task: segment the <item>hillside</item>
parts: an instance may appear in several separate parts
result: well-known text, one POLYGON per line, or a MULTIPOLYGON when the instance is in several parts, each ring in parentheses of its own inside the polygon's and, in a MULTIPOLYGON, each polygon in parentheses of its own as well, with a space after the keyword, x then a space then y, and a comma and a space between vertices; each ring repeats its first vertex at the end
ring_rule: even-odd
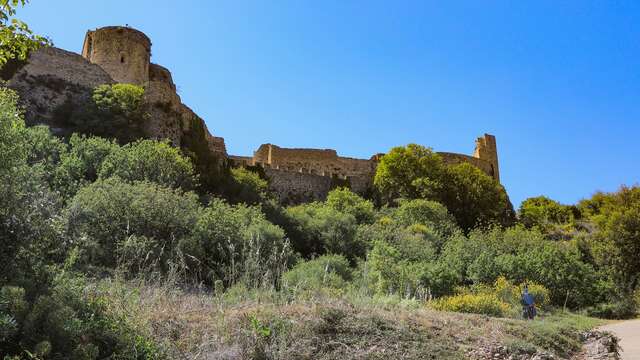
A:
POLYGON ((597 193, 574 204, 563 204, 545 196, 529 197, 515 211, 500 180, 495 136, 479 137, 474 156, 436 152, 417 143, 394 147, 367 160, 344 158, 332 150, 282 148, 266 143, 250 158, 228 157, 223 140, 210 134, 203 120, 181 102, 168 69, 150 62, 151 41, 145 34, 128 27, 109 27, 88 31, 81 56, 55 48, 23 26, 6 26, 20 1, 0 5, 0 45, 0 71, 9 80, 0 84, 0 359, 63 359, 345 359, 617 359, 617 340, 611 335, 591 330, 611 319, 637 318, 640 301, 640 186, 621 186, 618 191, 597 193), (278 184, 278 172, 308 192, 301 194, 278 184), (321 192, 308 184, 322 177, 321 192))

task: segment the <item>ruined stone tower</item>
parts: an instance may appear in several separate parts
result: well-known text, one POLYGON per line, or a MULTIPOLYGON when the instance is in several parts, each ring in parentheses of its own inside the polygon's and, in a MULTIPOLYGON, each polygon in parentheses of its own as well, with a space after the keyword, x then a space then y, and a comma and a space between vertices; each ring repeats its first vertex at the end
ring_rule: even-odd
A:
POLYGON ((498 157, 496 139, 494 135, 485 134, 484 136, 477 138, 475 150, 473 155, 474 157, 485 161, 489 163, 491 167, 491 172, 494 178, 499 182, 500 180, 499 174, 498 157))
POLYGON ((92 63, 97 64, 109 74, 116 82, 143 85, 149 80, 149 70, 151 51, 151 41, 145 34, 139 31, 128 27, 114 26, 110 26, 87 32, 84 43, 82 52, 82 56, 92 63))

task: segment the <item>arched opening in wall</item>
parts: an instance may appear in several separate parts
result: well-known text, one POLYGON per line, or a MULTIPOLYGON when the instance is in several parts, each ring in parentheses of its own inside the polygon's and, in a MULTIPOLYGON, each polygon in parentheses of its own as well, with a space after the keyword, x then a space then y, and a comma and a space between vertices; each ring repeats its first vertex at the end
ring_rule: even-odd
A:
POLYGON ((494 165, 492 164, 490 164, 491 168, 491 176, 495 178, 495 172, 494 165))
POLYGON ((120 63, 125 63, 125 56, 122 54, 120 57, 120 63))

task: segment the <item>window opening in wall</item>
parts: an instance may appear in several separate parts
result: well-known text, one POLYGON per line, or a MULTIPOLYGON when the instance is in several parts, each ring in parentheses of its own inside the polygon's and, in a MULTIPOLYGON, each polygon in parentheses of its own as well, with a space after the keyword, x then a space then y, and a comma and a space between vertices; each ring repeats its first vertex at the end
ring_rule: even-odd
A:
POLYGON ((121 55, 120 60, 121 63, 125 63, 125 59, 124 55, 121 55))

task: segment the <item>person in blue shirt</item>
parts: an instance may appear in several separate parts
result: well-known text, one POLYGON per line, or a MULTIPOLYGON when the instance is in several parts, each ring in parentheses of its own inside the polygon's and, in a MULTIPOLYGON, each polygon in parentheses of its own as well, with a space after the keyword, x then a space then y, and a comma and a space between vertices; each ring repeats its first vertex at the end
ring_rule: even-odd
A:
POLYGON ((535 318, 536 314, 535 302, 534 298, 528 291, 528 286, 525 284, 523 293, 521 298, 521 302, 523 307, 523 317, 526 319, 532 320, 535 318))

